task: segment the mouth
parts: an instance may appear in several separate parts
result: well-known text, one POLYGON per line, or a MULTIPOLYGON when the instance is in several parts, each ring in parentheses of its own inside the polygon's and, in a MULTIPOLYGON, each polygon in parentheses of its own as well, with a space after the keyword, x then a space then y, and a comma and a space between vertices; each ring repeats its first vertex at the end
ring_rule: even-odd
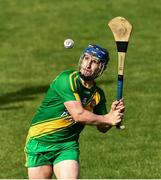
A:
POLYGON ((85 68, 84 67, 82 73, 86 76, 91 76, 92 75, 92 71, 85 68))

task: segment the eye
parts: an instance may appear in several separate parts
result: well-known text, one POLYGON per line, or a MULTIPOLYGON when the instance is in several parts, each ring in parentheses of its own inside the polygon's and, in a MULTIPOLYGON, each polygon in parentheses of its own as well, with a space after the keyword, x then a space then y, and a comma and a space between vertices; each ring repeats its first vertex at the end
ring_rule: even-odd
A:
POLYGON ((99 64, 99 61, 98 61, 94 59, 94 60, 91 61, 95 64, 99 64))
POLYGON ((86 60, 90 60, 90 56, 85 56, 84 59, 86 60))

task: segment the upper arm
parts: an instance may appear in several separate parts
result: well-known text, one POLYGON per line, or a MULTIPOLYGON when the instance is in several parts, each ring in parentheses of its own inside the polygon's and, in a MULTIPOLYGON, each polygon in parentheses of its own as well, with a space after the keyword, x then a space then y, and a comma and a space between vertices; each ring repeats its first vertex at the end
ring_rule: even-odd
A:
POLYGON ((80 118, 79 117, 84 111, 84 109, 81 103, 81 101, 67 101, 65 102, 64 103, 64 104, 66 108, 70 114, 74 119, 74 120, 78 121, 76 120, 80 118))

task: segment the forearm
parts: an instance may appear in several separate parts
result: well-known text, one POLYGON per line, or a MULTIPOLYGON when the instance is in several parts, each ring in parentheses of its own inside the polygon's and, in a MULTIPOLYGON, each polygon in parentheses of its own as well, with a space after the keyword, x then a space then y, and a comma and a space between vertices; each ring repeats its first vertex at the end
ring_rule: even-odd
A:
POLYGON ((103 115, 98 115, 91 112, 85 109, 82 109, 82 112, 77 113, 74 117, 74 120, 77 122, 84 123, 82 124, 94 125, 98 125, 105 122, 106 120, 103 115))
POLYGON ((75 120, 73 121, 79 122, 84 124, 95 125, 103 124, 111 126, 113 126, 120 122, 121 120, 118 110, 114 111, 110 111, 109 113, 104 115, 100 115, 94 114, 94 113, 87 110, 82 106, 80 101, 67 101, 69 102, 65 102, 64 104, 66 107, 69 113, 72 117, 75 120))

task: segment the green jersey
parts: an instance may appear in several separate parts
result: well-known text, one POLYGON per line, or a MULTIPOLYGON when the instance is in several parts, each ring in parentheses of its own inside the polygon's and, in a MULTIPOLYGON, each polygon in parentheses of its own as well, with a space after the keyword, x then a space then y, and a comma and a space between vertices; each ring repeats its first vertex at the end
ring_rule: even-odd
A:
POLYGON ((84 108, 97 114, 107 114, 106 105, 106 101, 105 96, 103 90, 96 86, 96 82, 91 89, 89 89, 83 86, 81 81, 80 76, 78 71, 69 70, 63 72, 59 75, 56 78, 50 85, 45 97, 32 120, 31 126, 29 130, 28 137, 27 139, 36 139, 39 141, 55 143, 71 141, 77 141, 80 133, 84 127, 84 124, 79 123, 74 121, 64 105, 64 102, 69 101, 81 101, 84 108))

